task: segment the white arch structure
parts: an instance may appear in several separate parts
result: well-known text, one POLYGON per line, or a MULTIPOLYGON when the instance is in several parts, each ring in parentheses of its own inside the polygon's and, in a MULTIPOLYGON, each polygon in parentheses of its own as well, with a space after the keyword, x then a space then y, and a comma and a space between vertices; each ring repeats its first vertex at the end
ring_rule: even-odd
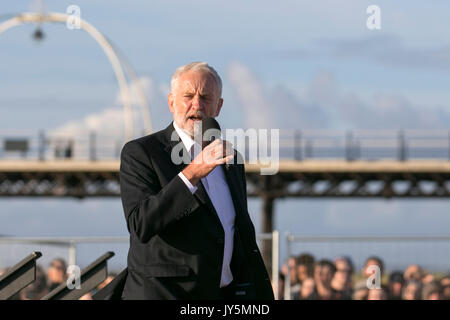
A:
MULTIPOLYGON (((124 109, 125 136, 127 141, 132 139, 134 132, 130 90, 122 67, 118 56, 110 43, 93 25, 82 19, 77 17, 80 22, 80 28, 84 30, 100 45, 112 66, 114 72, 119 85, 120 93, 124 109)), ((37 23, 50 22, 65 23, 74 17, 63 13, 52 12, 47 14, 35 13, 22 13, 0 24, 0 34, 16 26, 27 23, 37 23)), ((152 132, 150 113, 147 102, 139 81, 136 86, 137 96, 141 105, 142 109, 145 130, 147 134, 152 132)), ((133 71, 130 76, 136 81, 135 76, 133 71)))

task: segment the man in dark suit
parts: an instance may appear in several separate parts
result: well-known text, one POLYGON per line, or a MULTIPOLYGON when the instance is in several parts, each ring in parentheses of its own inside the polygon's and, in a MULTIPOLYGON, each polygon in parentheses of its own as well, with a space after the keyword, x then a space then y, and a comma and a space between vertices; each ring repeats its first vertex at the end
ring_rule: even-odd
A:
POLYGON ((128 271, 122 295, 122 299, 273 299, 272 287, 256 242, 254 227, 248 213, 245 174, 242 158, 224 141, 217 139, 208 145, 197 148, 193 130, 203 117, 218 117, 223 101, 221 97, 222 83, 216 71, 206 63, 195 62, 178 68, 171 80, 171 91, 168 97, 168 105, 175 120, 165 129, 129 142, 122 148, 120 171, 121 197, 130 239, 128 258, 128 271))

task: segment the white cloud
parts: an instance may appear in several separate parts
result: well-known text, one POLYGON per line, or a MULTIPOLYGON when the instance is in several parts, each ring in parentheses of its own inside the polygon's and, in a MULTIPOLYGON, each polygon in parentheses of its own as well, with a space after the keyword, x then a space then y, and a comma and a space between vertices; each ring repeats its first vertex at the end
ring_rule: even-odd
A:
POLYGON ((229 69, 230 81, 236 95, 244 113, 246 127, 257 127, 291 129, 440 129, 447 128, 450 118, 450 113, 440 106, 432 107, 415 104, 405 96, 388 92, 374 92, 370 97, 363 96, 357 92, 346 91, 339 85, 337 80, 332 73, 324 71, 318 72, 306 85, 306 89, 300 94, 296 94, 293 90, 280 85, 274 88, 270 88, 244 65, 233 63, 229 69))
POLYGON ((123 108, 117 107, 110 107, 112 108, 107 108, 97 113, 91 114, 80 120, 71 121, 62 125, 54 130, 50 131, 50 135, 69 137, 83 137, 88 136, 92 131, 103 136, 112 136, 118 138, 123 137, 124 127, 124 113, 123 108))
POLYGON ((245 119, 245 125, 250 128, 269 128, 272 124, 272 107, 266 95, 265 89, 262 81, 255 76, 247 67, 239 63, 232 63, 228 69, 228 75, 238 98, 241 104, 245 119))

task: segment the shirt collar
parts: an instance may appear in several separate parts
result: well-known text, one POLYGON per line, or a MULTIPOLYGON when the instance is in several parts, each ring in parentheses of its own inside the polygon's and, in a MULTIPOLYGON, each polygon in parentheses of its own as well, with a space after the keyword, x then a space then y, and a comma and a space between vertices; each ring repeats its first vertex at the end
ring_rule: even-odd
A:
POLYGON ((194 144, 200 145, 196 142, 185 132, 177 125, 175 121, 173 121, 173 125, 177 133, 181 139, 187 151, 191 152, 191 149, 194 144))

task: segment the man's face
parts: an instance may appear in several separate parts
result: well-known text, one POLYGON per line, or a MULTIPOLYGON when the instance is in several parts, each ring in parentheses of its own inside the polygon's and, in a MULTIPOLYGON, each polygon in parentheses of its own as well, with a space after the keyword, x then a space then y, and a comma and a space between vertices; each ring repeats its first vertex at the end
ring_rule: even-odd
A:
POLYGON ((379 264, 376 260, 368 260, 364 268, 363 269, 363 274, 366 278, 371 276, 371 275, 375 273, 375 271, 369 271, 369 266, 375 265, 379 267, 381 269, 380 265, 379 264))
POLYGON ((299 280, 302 281, 303 281, 309 277, 310 277, 309 270, 308 271, 308 266, 301 264, 303 265, 298 265, 297 270, 297 275, 299 280))
POLYGON ((386 299, 386 295, 383 289, 377 289, 373 288, 375 289, 370 289, 368 292, 368 300, 384 300, 386 299))
POLYGON ((315 288, 315 284, 314 279, 310 278, 306 278, 303 282, 301 288, 301 295, 303 298, 307 298, 308 297, 313 293, 315 288))
POLYGON ((288 263, 289 263, 290 273, 291 283, 296 283, 297 281, 297 276, 296 263, 295 258, 290 257, 288 263))
POLYGON ((450 278, 446 277, 441 280, 441 285, 443 289, 442 291, 443 293, 443 299, 450 300, 450 278))
POLYGON ((334 276, 335 279, 341 282, 346 282, 350 280, 350 275, 351 269, 347 261, 343 260, 337 260, 335 263, 336 268, 336 272, 334 276))
POLYGON ((52 283, 60 283, 64 281, 65 277, 66 270, 64 270, 64 267, 61 262, 57 261, 53 261, 51 264, 47 274, 49 279, 52 283))
POLYGON ((213 76, 208 73, 200 71, 194 71, 190 70, 182 74, 179 78, 175 87, 168 97, 168 102, 171 114, 173 114, 174 120, 178 126, 193 137, 194 133, 194 125, 195 121, 200 121, 204 117, 218 117, 223 101, 218 95, 218 90, 213 76))
POLYGON ((415 300, 417 295, 417 290, 418 292, 419 288, 416 284, 411 283, 406 286, 405 291, 403 297, 404 300, 415 300))
POLYGON ((315 275, 317 280, 318 279, 323 283, 321 284, 329 285, 331 282, 333 275, 332 271, 329 266, 323 265, 325 266, 316 266, 315 271, 315 275))
POLYGON ((390 285, 391 287, 391 292, 393 296, 401 296, 401 295, 403 288, 403 284, 400 282, 394 282, 390 285))
POLYGON ((369 290, 365 288, 361 288, 363 289, 359 289, 355 290, 353 297, 353 300, 365 300, 368 294, 368 292, 369 290))

